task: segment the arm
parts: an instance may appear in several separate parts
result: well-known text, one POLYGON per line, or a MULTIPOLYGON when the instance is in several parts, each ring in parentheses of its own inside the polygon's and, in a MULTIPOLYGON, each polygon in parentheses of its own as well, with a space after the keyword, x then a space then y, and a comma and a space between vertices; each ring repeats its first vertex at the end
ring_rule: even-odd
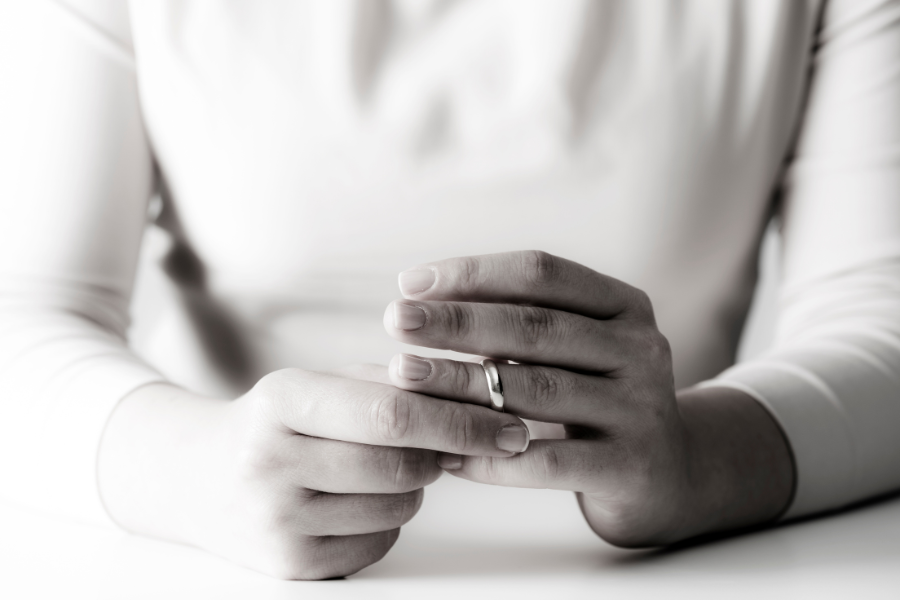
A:
POLYGON ((518 450, 527 442, 527 430, 517 417, 400 391, 383 383, 291 370, 270 374, 237 401, 206 398, 170 384, 129 352, 125 339, 130 291, 152 185, 152 161, 140 112, 124 2, 34 2, 0 2, 0 131, 0 203, 0 488, 1 496, 37 508, 105 524, 114 520, 134 532, 192 544, 258 570, 286 578, 322 578, 350 574, 383 557, 422 502, 423 487, 439 477, 436 451, 511 456, 498 432, 520 431, 518 450))
POLYGON ((897 68, 900 51, 900 2, 858 2, 838 0, 828 3, 815 57, 812 87, 795 158, 786 176, 782 214, 784 248, 781 305, 776 343, 766 356, 731 369, 707 385, 741 390, 759 400, 779 422, 791 442, 798 472, 796 496, 786 516, 793 517, 836 508, 900 488, 900 369, 900 108, 900 73, 897 68))
MULTIPOLYGON (((0 458, 4 479, 0 492, 7 499, 96 523, 109 523, 96 488, 96 450, 108 416, 123 395, 161 377, 129 352, 125 342, 131 285, 153 184, 152 161, 142 124, 127 32, 116 36, 62 2, 3 3, 0 18, 0 71, 3 89, 0 99, 0 211, 0 458)), ((105 25, 128 24, 118 3, 109 4, 105 25)))

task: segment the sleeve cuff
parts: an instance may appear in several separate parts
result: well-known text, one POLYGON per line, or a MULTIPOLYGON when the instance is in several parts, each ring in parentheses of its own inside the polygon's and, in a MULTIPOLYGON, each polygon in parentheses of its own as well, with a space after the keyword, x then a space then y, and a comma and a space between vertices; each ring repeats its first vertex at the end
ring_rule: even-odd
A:
POLYGON ((135 358, 113 348, 73 362, 48 377, 47 373, 20 371, 18 381, 33 381, 32 390, 4 389, 4 393, 14 393, 20 400, 4 417, 9 420, 1 426, 0 448, 9 458, 4 461, 4 496, 27 507, 89 523, 108 527, 116 526, 104 508, 97 483, 97 461, 99 448, 108 419, 120 400, 134 390, 149 383, 163 381, 162 376, 135 358))
POLYGON ((828 385, 814 374, 800 367, 784 362, 757 361, 732 367, 713 380, 703 382, 699 387, 726 387, 743 391, 761 403, 780 425, 788 440, 794 456, 796 473, 795 493, 791 504, 781 519, 790 519, 842 506, 854 500, 855 451, 850 424, 840 402, 828 385))

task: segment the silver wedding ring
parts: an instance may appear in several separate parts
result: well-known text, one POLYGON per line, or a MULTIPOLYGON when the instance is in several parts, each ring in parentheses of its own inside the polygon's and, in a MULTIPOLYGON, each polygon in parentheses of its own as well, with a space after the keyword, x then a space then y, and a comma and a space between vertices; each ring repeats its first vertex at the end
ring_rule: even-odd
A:
POLYGON ((490 359, 483 359, 480 363, 485 373, 487 380, 490 397, 491 407, 492 409, 500 412, 504 412, 504 398, 502 384, 500 380, 499 372, 495 363, 490 359))

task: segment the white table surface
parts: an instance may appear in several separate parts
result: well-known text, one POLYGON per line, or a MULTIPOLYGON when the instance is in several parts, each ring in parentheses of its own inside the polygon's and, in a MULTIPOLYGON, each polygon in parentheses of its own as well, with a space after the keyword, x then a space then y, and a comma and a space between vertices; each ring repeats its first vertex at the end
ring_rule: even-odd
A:
POLYGON ((582 520, 571 493, 509 489, 476 485, 446 476, 428 489, 422 511, 402 532, 398 543, 384 560, 346 579, 320 582, 278 581, 194 549, 50 518, 0 504, 0 599, 38 598, 272 599, 341 598, 389 599, 568 598, 887 598, 900 599, 900 498, 889 499, 848 512, 673 551, 623 550, 611 547, 594 536, 582 520))

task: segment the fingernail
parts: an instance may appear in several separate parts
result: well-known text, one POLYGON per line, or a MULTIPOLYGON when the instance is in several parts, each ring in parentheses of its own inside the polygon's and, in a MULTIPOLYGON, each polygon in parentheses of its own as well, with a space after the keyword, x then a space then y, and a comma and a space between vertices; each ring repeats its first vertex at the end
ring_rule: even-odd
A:
POLYGON ((425 324, 426 316, 424 310, 416 306, 398 302, 394 302, 394 312, 393 310, 394 327, 398 329, 407 331, 419 329, 425 324))
POLYGON ((428 361, 418 356, 406 354, 401 354, 399 359, 398 370, 399 375, 404 378, 410 380, 419 381, 427 379, 432 374, 432 364, 428 361))
POLYGON ((399 274, 399 285, 401 292, 405 295, 410 295, 420 293, 430 288, 435 283, 435 275, 433 270, 417 268, 404 271, 399 274))
POLYGON ((462 466, 462 457, 459 455, 447 453, 439 453, 437 461, 439 466, 443 469, 448 470, 459 470, 462 466))
POLYGON ((503 427, 499 430, 496 436, 496 443, 498 448, 505 451, 518 453, 526 450, 529 443, 529 435, 527 429, 521 425, 511 424, 503 427))

